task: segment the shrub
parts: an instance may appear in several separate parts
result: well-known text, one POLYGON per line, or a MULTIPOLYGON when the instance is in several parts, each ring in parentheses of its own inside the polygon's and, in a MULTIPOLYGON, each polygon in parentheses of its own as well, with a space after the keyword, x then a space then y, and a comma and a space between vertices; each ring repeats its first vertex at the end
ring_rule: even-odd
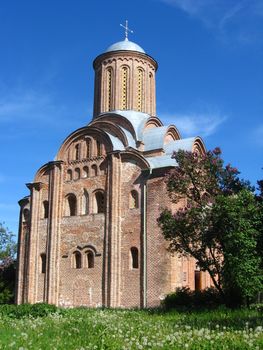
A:
POLYGON ((175 292, 167 295, 163 301, 162 304, 163 307, 168 310, 171 309, 183 310, 204 309, 211 309, 216 308, 223 303, 220 296, 218 292, 215 288, 209 288, 199 291, 191 291, 189 288, 183 287, 181 288, 177 288, 175 292))
POLYGON ((62 313, 62 310, 58 308, 54 305, 52 305, 44 303, 39 303, 35 304, 31 304, 11 305, 6 304, 4 305, 0 305, 0 315, 3 316, 7 316, 11 318, 21 318, 25 317, 30 316, 34 318, 40 317, 44 317, 50 314, 58 313, 62 313))
POLYGON ((177 308, 179 307, 188 308, 192 303, 192 299, 193 299, 192 295, 192 291, 188 288, 185 287, 181 288, 177 288, 175 293, 171 293, 166 296, 162 303, 163 303, 163 306, 167 309, 177 308))
POLYGON ((15 263, 12 261, 5 261, 5 263, 0 263, 0 304, 12 304, 14 301, 15 278, 16 269, 15 268, 15 263))
POLYGON ((250 307, 251 310, 255 310, 263 313, 263 303, 253 303, 255 304, 251 304, 250 307))

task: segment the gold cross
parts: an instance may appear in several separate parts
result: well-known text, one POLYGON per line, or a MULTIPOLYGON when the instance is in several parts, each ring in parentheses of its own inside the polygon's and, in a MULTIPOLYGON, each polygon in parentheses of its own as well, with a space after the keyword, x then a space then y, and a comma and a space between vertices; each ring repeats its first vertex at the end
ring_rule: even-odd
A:
POLYGON ((128 26, 128 20, 125 21, 125 26, 121 24, 119 25, 125 29, 125 40, 128 40, 128 36, 129 32, 132 33, 133 33, 133 30, 129 29, 128 26))

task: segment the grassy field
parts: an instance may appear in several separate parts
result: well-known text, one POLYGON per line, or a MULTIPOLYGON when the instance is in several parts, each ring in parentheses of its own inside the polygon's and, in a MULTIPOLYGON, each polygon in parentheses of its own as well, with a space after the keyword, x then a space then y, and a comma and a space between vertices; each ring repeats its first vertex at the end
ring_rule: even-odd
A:
POLYGON ((17 349, 21 350, 32 349, 61 349, 65 350, 72 349, 168 349, 254 349, 263 349, 263 314, 252 310, 241 310, 237 311, 223 310, 204 312, 181 313, 175 312, 141 311, 111 310, 96 310, 84 309, 68 309, 45 317, 34 318, 29 316, 19 319, 4 315, 0 316, 0 349, 17 349))

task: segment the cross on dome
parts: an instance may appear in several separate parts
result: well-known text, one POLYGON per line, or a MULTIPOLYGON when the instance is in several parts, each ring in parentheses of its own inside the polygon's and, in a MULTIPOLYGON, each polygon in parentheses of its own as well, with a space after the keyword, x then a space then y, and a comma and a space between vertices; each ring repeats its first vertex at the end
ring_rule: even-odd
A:
POLYGON ((132 33, 133 33, 133 30, 129 29, 128 24, 128 20, 125 21, 125 26, 121 24, 119 25, 125 29, 125 40, 128 40, 128 36, 129 32, 132 33))

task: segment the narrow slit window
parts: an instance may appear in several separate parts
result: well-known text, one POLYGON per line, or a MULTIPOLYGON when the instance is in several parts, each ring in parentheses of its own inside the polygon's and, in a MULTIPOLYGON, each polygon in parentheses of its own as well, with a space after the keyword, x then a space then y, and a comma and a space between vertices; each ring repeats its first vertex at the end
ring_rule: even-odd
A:
POLYGON ((91 170, 92 168, 92 176, 97 176, 98 174, 98 170, 97 165, 93 164, 95 165, 92 165, 91 170))
POLYGON ((81 179, 80 178, 80 168, 76 168, 75 171, 75 180, 81 179))
POLYGON ((143 107, 142 108, 143 100, 143 71, 140 67, 137 72, 137 109, 138 111, 142 111, 143 107))
POLYGON ((127 110, 128 106, 128 68, 124 66, 121 70, 121 109, 123 110, 127 110))
POLYGON ((82 267, 81 257, 81 253, 77 251, 76 251, 73 256, 74 256, 74 268, 79 269, 82 267))
POLYGON ((94 255, 92 251, 88 251, 87 254, 87 264, 88 268, 94 268, 94 255))
POLYGON ((42 253, 40 257, 41 259, 41 273, 46 273, 46 254, 44 253, 42 253))
POLYGON ((23 211, 23 221, 27 223, 29 223, 30 219, 30 213, 29 209, 25 208, 23 211))
POLYGON ((91 145, 91 139, 87 139, 86 142, 86 158, 90 158, 91 156, 91 150, 92 152, 91 145))
POLYGON ((130 251, 131 255, 131 265, 132 269, 137 269, 139 268, 139 264, 138 249, 136 247, 132 247, 130 251))
POLYGON ((96 142, 97 148, 97 156, 101 156, 102 154, 102 146, 100 142, 100 141, 97 140, 96 142))
POLYGON ((46 199, 44 202, 43 200, 43 216, 44 220, 46 218, 48 218, 49 207, 49 203, 46 199))
POLYGON ((82 197, 82 215, 86 215, 89 214, 89 196, 87 191, 85 189, 82 197))
POLYGON ((75 195, 74 194, 70 194, 66 197, 65 210, 65 216, 75 216, 77 213, 77 200, 75 195))
POLYGON ((69 169, 67 171, 67 181, 71 181, 72 179, 72 171, 73 170, 69 169))
POLYGON ((132 190, 130 194, 129 203, 130 210, 131 209, 135 209, 139 207, 139 203, 138 192, 136 190, 132 190))
POLYGON ((112 107, 112 69, 110 68, 108 68, 106 72, 106 85, 107 93, 106 106, 106 110, 111 111, 112 107))
POLYGON ((150 87, 150 110, 152 115, 153 113, 153 102, 154 104, 153 98, 154 90, 153 92, 154 87, 153 82, 153 75, 150 71, 149 75, 150 87))
POLYGON ((78 145, 75 145, 75 160, 79 160, 80 158, 80 144, 76 144, 78 145))
POLYGON ((87 178, 89 175, 89 170, 88 166, 84 166, 83 169, 83 178, 87 178))
POLYGON ((95 195, 95 204, 94 213, 104 213, 105 209, 105 204, 104 193, 102 192, 96 192, 95 195))

